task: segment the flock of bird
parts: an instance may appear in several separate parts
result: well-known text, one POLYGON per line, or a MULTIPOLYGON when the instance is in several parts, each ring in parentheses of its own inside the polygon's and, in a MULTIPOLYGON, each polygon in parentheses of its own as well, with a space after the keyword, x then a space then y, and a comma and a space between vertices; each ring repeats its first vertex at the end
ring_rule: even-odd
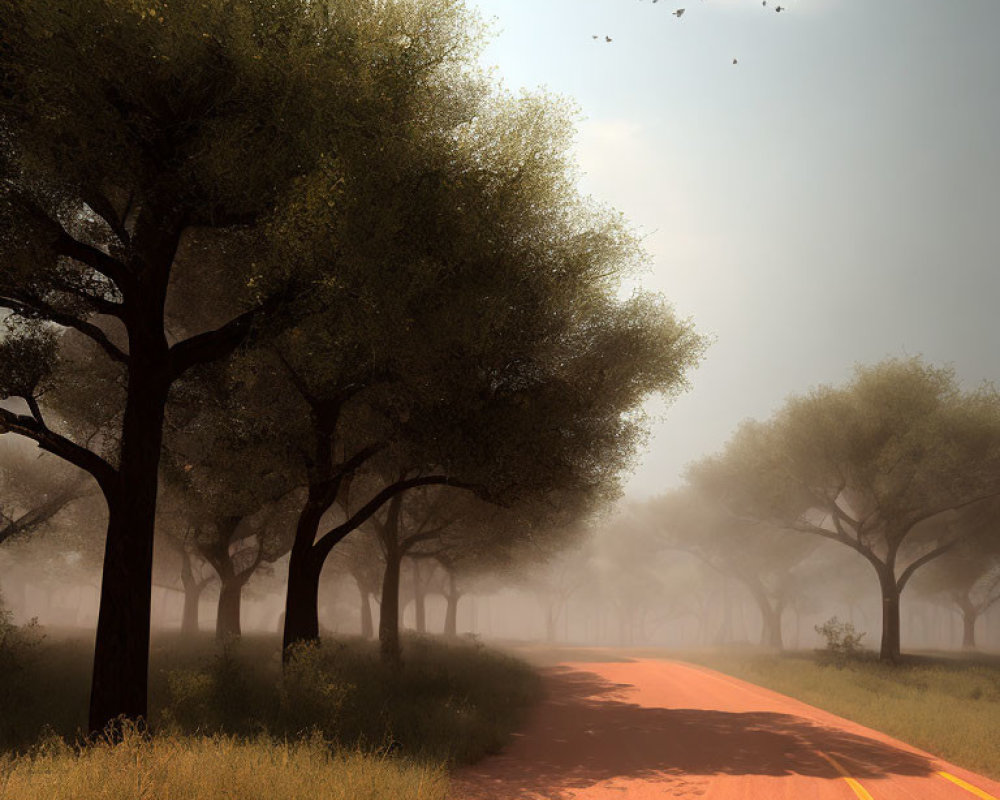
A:
MULTIPOLYGON (((685 14, 686 10, 686 8, 678 8, 671 12, 671 14, 679 19, 685 14)), ((787 9, 780 4, 774 7, 774 12, 779 13, 787 9)), ((613 38, 607 35, 604 35, 604 43, 613 43, 613 38)), ((768 5, 768 0, 762 0, 762 6, 766 8, 768 5)), ((595 33, 592 37, 593 40, 599 40, 601 37, 595 33)), ((738 64, 738 58, 733 58, 732 62, 733 66, 738 64)), ((659 2, 659 0, 651 0, 654 5, 659 2)))

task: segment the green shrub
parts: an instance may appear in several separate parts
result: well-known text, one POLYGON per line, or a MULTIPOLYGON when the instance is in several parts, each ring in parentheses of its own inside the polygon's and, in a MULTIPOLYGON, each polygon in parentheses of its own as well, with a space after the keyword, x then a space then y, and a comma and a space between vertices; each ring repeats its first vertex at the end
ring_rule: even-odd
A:
POLYGON ((316 730, 333 739, 340 731, 343 709, 348 696, 357 689, 353 684, 343 682, 329 663, 329 653, 317 644, 304 643, 296 646, 289 655, 283 671, 279 689, 279 725, 282 729, 297 732, 316 730))
POLYGON ((814 626, 815 631, 826 639, 826 648, 817 652, 819 662, 823 664, 832 664, 838 667, 843 667, 848 662, 860 659, 865 652, 861 642, 866 634, 855 630, 853 623, 839 621, 838 617, 833 616, 822 625, 814 626))

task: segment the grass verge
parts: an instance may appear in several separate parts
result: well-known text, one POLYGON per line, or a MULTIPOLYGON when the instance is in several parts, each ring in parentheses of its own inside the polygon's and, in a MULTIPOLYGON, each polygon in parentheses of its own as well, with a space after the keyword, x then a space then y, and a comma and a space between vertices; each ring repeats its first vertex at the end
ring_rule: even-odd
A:
POLYGON ((818 664, 812 654, 775 654, 716 652, 692 652, 668 656, 696 663, 787 695, 885 733, 962 766, 1000 780, 1000 660, 993 658, 910 657, 898 666, 883 665, 873 660, 853 661, 840 668, 818 664))
POLYGON ((0 758, 0 799, 5 800, 91 800, 165 800, 170 797, 191 800, 217 800, 228 797, 243 800, 299 800, 321 797, 325 800, 374 800, 386 798, 405 800, 443 800, 447 795, 447 776, 444 768, 357 752, 332 750, 321 738, 287 742, 263 738, 247 740, 224 736, 200 737, 161 735, 145 738, 131 730, 119 744, 102 743, 83 749, 72 748, 58 738, 41 744, 25 755, 0 758))
POLYGON ((503 747, 541 693, 540 681, 529 664, 472 642, 450 643, 424 638, 406 638, 402 671, 381 665, 376 644, 359 640, 334 641, 298 651, 282 673, 279 641, 274 637, 248 637, 220 648, 209 636, 187 641, 176 635, 159 635, 151 647, 149 737, 130 734, 121 744, 76 745, 85 719, 91 650, 90 640, 49 635, 10 652, 17 666, 0 699, 0 800, 44 797, 82 800, 140 798, 311 800, 315 798, 445 798, 448 766, 470 763, 503 747))

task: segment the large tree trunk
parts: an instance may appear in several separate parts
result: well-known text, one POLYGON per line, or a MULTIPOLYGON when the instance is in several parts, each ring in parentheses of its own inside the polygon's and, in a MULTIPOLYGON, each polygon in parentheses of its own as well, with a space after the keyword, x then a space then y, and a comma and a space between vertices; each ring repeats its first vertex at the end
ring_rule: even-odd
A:
POLYGON ((310 501, 306 503, 297 523, 295 539, 290 555, 284 620, 283 647, 285 661, 291 647, 300 642, 318 641, 319 637, 318 608, 319 583, 323 565, 323 559, 313 546, 324 509, 310 501))
POLYGON ((320 575, 322 570, 322 560, 317 558, 309 548, 297 555, 294 547, 289 564, 284 622, 283 645, 286 661, 290 648, 298 643, 318 641, 319 637, 318 604, 320 575))
POLYGON ((399 633, 399 593, 401 557, 396 546, 387 548, 381 598, 379 626, 380 653, 383 662, 397 667, 401 662, 401 653, 399 633))
POLYGON ((402 664, 399 634, 399 600, 401 561, 404 554, 400 544, 402 495, 397 495, 389 501, 385 525, 381 527, 380 532, 385 555, 385 566, 381 597, 379 630, 380 652, 383 662, 396 668, 402 664))
POLYGON ((222 577, 216 617, 216 640, 223 641, 241 636, 241 608, 242 590, 246 582, 243 577, 231 574, 222 577))
POLYGON ((102 577, 102 586, 96 634, 88 726, 92 732, 102 732, 120 718, 138 721, 146 719, 154 524, 165 405, 170 383, 167 368, 167 348, 160 326, 159 335, 132 336, 128 391, 123 421, 117 487, 107 495, 109 517, 102 577))
POLYGON ((893 565, 884 565, 878 571, 882 600, 882 629, 879 660, 888 663, 897 663, 900 657, 901 649, 900 610, 900 593, 896 582, 893 565))

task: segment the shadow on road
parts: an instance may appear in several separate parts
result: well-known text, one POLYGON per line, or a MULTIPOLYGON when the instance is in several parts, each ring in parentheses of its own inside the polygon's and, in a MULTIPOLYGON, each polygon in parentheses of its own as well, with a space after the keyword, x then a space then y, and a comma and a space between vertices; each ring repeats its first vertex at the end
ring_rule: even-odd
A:
POLYGON ((834 779, 840 777, 834 767, 815 753, 819 749, 848 766, 854 778, 875 778, 891 774, 925 776, 934 771, 927 759, 866 737, 821 725, 790 714, 763 712, 735 713, 708 710, 648 708, 617 699, 623 687, 592 673, 564 668, 548 669, 549 695, 535 722, 507 753, 468 770, 457 780, 455 796, 485 796, 505 800, 538 794, 555 799, 563 792, 614 778, 635 778, 671 781, 677 776, 729 774, 778 776, 794 774, 834 779))

